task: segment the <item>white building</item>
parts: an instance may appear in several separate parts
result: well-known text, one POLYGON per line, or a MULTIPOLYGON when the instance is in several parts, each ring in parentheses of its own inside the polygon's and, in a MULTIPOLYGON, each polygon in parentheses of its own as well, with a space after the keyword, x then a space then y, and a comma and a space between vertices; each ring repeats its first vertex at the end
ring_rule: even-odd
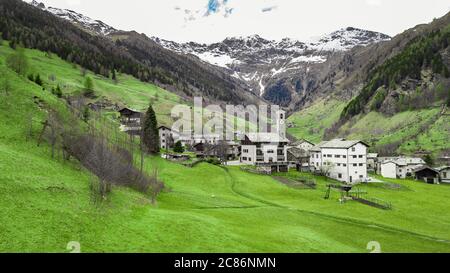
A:
POLYGON ((358 140, 351 141, 343 139, 334 139, 334 140, 322 142, 311 149, 310 150, 310 166, 313 171, 321 172, 331 178, 344 182, 353 183, 367 181, 367 152, 368 144, 358 140))
POLYGON ((405 157, 382 157, 378 159, 378 168, 377 173, 384 177, 389 178, 399 178, 403 179, 408 177, 412 177, 414 170, 427 164, 421 158, 405 157))
POLYGON ((173 147, 174 143, 178 141, 179 139, 179 134, 177 131, 173 131, 172 129, 165 126, 160 126, 158 129, 159 132, 160 146, 161 149, 168 149, 173 147))
POLYGON ((444 166, 436 169, 439 171, 440 181, 442 183, 450 183, 450 166, 444 166))
POLYGON ((285 111, 279 110, 276 114, 275 127, 276 125, 276 132, 266 133, 250 133, 245 135, 244 140, 241 141, 241 153, 240 162, 254 165, 263 164, 272 164, 279 163, 286 164, 287 168, 287 152, 289 141, 286 137, 286 127, 285 120, 286 116, 285 111))
POLYGON ((259 163, 287 163, 287 151, 289 140, 286 138, 281 138, 278 134, 274 133, 249 133, 251 134, 246 134, 244 139, 241 143, 241 155, 240 162, 255 165, 259 163))
POLYGON ((302 139, 295 142, 290 145, 292 147, 298 148, 303 150, 308 151, 315 146, 315 144, 305 139, 302 139))
POLYGON ((398 171, 399 167, 396 162, 392 161, 386 161, 381 163, 380 173, 381 175, 382 176, 386 178, 397 178, 398 171))

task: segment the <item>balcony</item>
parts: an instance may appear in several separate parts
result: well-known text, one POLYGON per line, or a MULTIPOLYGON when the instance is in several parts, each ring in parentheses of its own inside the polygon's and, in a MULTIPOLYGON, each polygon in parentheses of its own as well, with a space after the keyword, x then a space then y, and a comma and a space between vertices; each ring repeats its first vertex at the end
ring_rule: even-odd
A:
POLYGON ((283 155, 284 156, 279 156, 277 157, 277 161, 285 161, 285 156, 283 155))

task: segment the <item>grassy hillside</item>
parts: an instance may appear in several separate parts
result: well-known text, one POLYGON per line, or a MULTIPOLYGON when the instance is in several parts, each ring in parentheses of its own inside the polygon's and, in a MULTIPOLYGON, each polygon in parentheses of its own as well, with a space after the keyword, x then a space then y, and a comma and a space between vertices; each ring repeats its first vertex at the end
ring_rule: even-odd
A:
MULTIPOLYGON (((422 150, 430 151, 437 154, 441 151, 450 149, 449 139, 450 137, 450 116, 442 113, 442 107, 431 107, 424 109, 407 111, 388 116, 378 112, 372 111, 368 113, 357 116, 345 124, 340 128, 338 136, 348 137, 350 139, 362 139, 373 145, 372 149, 377 149, 388 144, 395 144, 398 153, 403 153, 410 154, 422 150)), ((321 100, 289 117, 289 121, 293 123, 293 128, 288 129, 289 133, 299 138, 305 138, 317 143, 323 139, 325 129, 330 127, 334 122, 338 121, 340 113, 346 104, 343 102, 332 100, 325 101, 321 100)))
POLYGON ((340 101, 331 99, 329 100, 320 100, 308 107, 300 111, 295 113, 289 117, 288 121, 294 126, 288 129, 289 133, 298 138, 305 138, 316 143, 322 141, 325 130, 331 126, 335 122, 339 119, 340 113, 347 103, 340 101))
MULTIPOLYGON (((36 140, 47 114, 34 103, 33 96, 39 96, 43 103, 65 112, 64 102, 39 86, 5 68, 3 52, 0 58, 0 80, 9 79, 11 86, 10 94, 0 93, 0 208, 0 252, 69 252, 66 248, 68 241, 80 241, 82 252, 368 252, 366 246, 369 241, 379 241, 384 252, 450 252, 450 213, 447 208, 450 197, 450 187, 445 185, 428 185, 413 181, 388 180, 402 185, 400 190, 381 185, 361 186, 370 196, 392 202, 394 210, 384 211, 353 202, 338 204, 339 192, 333 192, 329 200, 323 199, 328 182, 322 178, 294 172, 286 175, 293 178, 301 176, 316 179, 318 186, 316 190, 298 189, 288 187, 270 177, 246 173, 235 167, 224 168, 203 163, 192 169, 154 157, 147 158, 145 169, 150 172, 154 166, 158 166, 160 179, 169 187, 158 197, 157 205, 151 205, 149 197, 130 189, 115 187, 107 199, 100 204, 91 202, 89 184, 90 174, 75 161, 69 162, 51 158, 48 145, 37 146, 36 140), (33 137, 26 139, 31 115, 33 137)), ((40 69, 41 75, 48 73, 40 69)))
MULTIPOLYGON (((184 102, 179 96, 158 87, 152 84, 142 82, 128 75, 117 73, 117 83, 109 78, 94 74, 89 71, 85 71, 85 76, 80 67, 62 60, 57 56, 53 54, 49 54, 36 50, 24 49, 25 54, 28 58, 30 65, 29 73, 39 74, 47 90, 51 90, 51 87, 55 87, 59 84, 62 90, 63 94, 68 95, 79 94, 84 87, 84 82, 86 77, 92 77, 94 84, 94 90, 97 98, 92 100, 93 102, 97 101, 108 100, 111 102, 117 103, 121 106, 125 106, 140 110, 146 109, 151 100, 155 101, 155 112, 160 123, 171 124, 170 111, 173 106, 184 102)), ((0 49, 0 61, 5 63, 5 57, 14 51, 7 46, 7 42, 4 42, 0 49)))

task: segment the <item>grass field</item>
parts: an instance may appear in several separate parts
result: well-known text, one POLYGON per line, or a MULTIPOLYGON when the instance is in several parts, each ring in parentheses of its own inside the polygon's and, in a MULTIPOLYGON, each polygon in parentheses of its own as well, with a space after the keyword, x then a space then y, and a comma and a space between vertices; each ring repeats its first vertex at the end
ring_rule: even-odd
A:
POLYGON ((152 205, 148 196, 126 188, 115 187, 106 201, 95 205, 90 198, 89 182, 90 174, 75 161, 67 162, 51 158, 48 145, 37 146, 36 139, 46 115, 33 101, 33 96, 39 96, 45 103, 64 110, 64 101, 55 97, 49 92, 4 67, 4 55, 0 55, 1 80, 8 78, 13 88, 8 96, 0 90, 0 248, 0 252, 69 252, 66 248, 69 241, 81 242, 81 252, 369 252, 366 248, 368 241, 379 241, 383 252, 450 252, 450 187, 446 185, 430 185, 408 180, 387 180, 401 185, 401 189, 393 189, 379 184, 360 186, 371 196, 391 202, 394 210, 381 210, 354 202, 338 203, 339 192, 332 192, 329 200, 324 199, 327 184, 331 182, 323 178, 295 172, 284 174, 290 178, 307 177, 317 180, 317 189, 295 189, 282 184, 271 177, 247 173, 236 167, 224 167, 202 164, 189 168, 154 157, 147 158, 145 167, 148 172, 157 165, 160 178, 168 187, 159 197, 156 205, 152 205), (26 140, 26 133, 29 128, 29 115, 33 118, 33 138, 26 140))

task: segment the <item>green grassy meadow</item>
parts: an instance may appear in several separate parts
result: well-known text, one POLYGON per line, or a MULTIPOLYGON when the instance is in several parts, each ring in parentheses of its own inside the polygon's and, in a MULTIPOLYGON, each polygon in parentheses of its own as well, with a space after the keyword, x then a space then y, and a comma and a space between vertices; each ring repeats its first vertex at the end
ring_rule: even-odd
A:
MULTIPOLYGON (((36 140, 47 114, 32 101, 36 95, 47 104, 64 112, 65 102, 33 83, 6 68, 4 58, 9 49, 3 46, 0 50, 0 79, 9 78, 12 87, 10 94, 0 93, 0 240, 0 252, 69 252, 66 245, 72 240, 80 243, 82 252, 329 252, 370 252, 366 248, 368 241, 379 241, 383 252, 450 252, 450 185, 430 185, 408 180, 386 180, 401 185, 400 189, 394 189, 378 184, 360 186, 370 196, 391 202, 394 210, 381 210, 351 201, 339 204, 340 193, 333 191, 329 200, 323 198, 328 184, 333 181, 293 171, 283 175, 291 178, 308 177, 316 180, 317 189, 297 189, 286 186, 271 177, 244 172, 238 167, 222 167, 202 163, 191 169, 156 157, 147 157, 145 167, 149 173, 155 166, 159 168, 159 177, 168 187, 159 195, 156 205, 151 204, 150 197, 127 188, 115 187, 106 200, 98 204, 91 202, 89 185, 90 174, 76 162, 50 158, 50 147, 44 143, 38 147, 36 140), (25 137, 30 129, 29 117, 32 117, 32 138, 25 137)), ((66 92, 75 92, 82 84, 71 65, 54 57, 47 61, 60 63, 61 68, 45 72, 49 67, 37 68, 46 56, 38 52, 26 50, 31 59, 31 66, 42 75, 54 72, 58 81, 67 86, 66 92)), ((118 93, 118 99, 127 98, 139 105, 139 97, 134 90, 147 87, 150 93, 157 87, 143 84, 118 93)), ((121 74, 119 84, 127 85, 127 78, 131 87, 140 83, 121 74)), ((94 81, 97 87, 108 84, 106 79, 94 81)), ((101 91, 107 96, 114 83, 101 91)), ((149 96, 143 88, 143 97, 149 96)))

